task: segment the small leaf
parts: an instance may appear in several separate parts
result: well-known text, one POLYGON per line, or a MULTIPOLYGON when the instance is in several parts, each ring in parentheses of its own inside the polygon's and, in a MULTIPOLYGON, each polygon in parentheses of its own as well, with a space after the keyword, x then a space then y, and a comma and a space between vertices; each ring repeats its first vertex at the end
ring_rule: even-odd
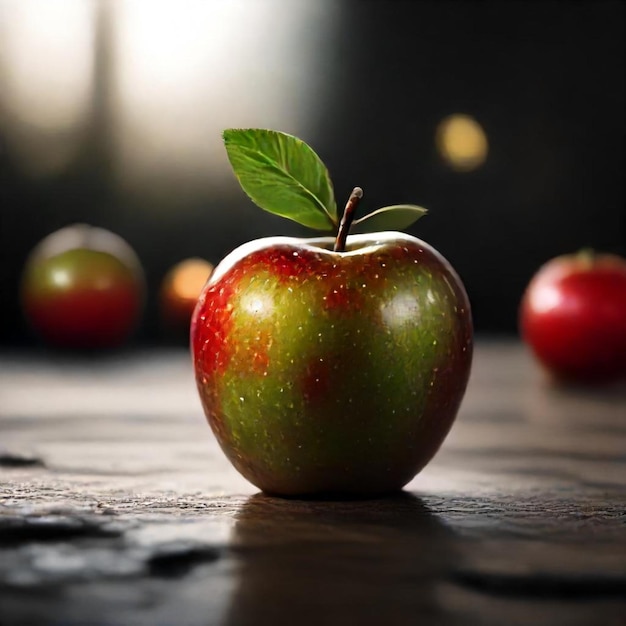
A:
POLYGON ((353 222, 354 231, 362 233, 405 229, 427 213, 427 210, 416 205, 403 204, 381 208, 358 219, 353 222))
POLYGON ((222 133, 229 160, 244 191, 259 207, 271 213, 290 219, 310 228, 327 231, 334 229, 337 223, 337 209, 332 184, 327 170, 320 158, 305 142, 288 134, 264 129, 227 129, 222 133))

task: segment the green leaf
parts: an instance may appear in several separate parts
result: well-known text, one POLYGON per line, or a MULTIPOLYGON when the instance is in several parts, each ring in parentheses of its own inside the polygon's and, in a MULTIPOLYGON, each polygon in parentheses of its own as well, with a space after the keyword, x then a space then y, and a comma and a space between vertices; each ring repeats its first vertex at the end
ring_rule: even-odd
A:
POLYGON ((412 224, 427 213, 427 210, 417 205, 403 204, 386 207, 376 210, 353 222, 354 231, 363 233, 370 232, 396 230, 403 230, 412 224))
POLYGON ((332 184, 327 170, 320 158, 305 142, 291 135, 275 131, 262 129, 227 129, 222 133, 229 160, 244 191, 259 207, 271 213, 290 219, 310 228, 327 231, 334 230, 337 223, 337 209, 332 184))

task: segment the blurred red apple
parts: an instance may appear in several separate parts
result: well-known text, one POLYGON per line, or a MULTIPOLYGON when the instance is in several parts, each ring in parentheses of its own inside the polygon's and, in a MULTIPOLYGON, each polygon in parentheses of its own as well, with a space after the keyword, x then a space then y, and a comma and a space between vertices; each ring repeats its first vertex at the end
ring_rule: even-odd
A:
POLYGON ((206 260, 199 258, 191 258, 179 262, 170 269, 163 279, 160 292, 160 310, 162 323, 166 331, 182 338, 189 339, 189 332, 191 317, 201 292, 213 270, 213 266, 206 260))
POLYGON ((22 278, 21 289, 23 312, 30 325, 43 340, 58 347, 94 349, 118 346, 126 341, 136 326, 142 312, 144 297, 144 276, 139 260, 131 247, 120 237, 106 230, 78 223, 50 234, 36 246, 27 261, 22 278))
POLYGON ((560 256, 542 266, 531 281, 523 297, 520 312, 520 328, 522 336, 542 364, 558 378, 580 382, 609 382, 626 375, 626 259, 615 255, 583 252, 577 254, 560 256))

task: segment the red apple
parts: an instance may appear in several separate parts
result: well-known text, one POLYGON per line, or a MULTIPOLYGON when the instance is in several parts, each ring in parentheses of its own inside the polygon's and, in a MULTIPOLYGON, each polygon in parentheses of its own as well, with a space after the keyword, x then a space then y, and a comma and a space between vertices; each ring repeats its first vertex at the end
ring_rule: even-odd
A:
POLYGON ((468 381, 472 351, 472 327, 469 302, 461 282, 447 261, 427 243, 399 231, 349 236, 344 250, 333 251, 334 238, 299 239, 284 237, 261 239, 241 246, 219 263, 202 293, 192 319, 191 341, 198 388, 206 416, 222 449, 241 474, 264 491, 278 495, 345 494, 376 494, 401 489, 435 454, 453 423, 468 381))
POLYGON ((27 261, 22 278, 21 293, 24 314, 33 329, 46 341, 56 346, 70 348, 102 348, 120 345, 127 339, 137 324, 143 307, 144 291, 144 278, 140 263, 132 248, 120 237, 107 230, 80 224, 64 228, 48 236, 35 247, 27 261))
POLYGON ((213 266, 208 261, 198 258, 190 258, 180 262, 170 269, 163 279, 160 292, 160 311, 162 323, 166 331, 177 335, 184 336, 188 341, 191 317, 199 296, 205 284, 213 270, 213 266))
POLYGON ((578 254, 556 257, 540 268, 529 284, 523 297, 520 310, 520 328, 522 336, 542 364, 558 378, 581 382, 610 382, 626 375, 626 259, 613 255, 582 252, 578 254))

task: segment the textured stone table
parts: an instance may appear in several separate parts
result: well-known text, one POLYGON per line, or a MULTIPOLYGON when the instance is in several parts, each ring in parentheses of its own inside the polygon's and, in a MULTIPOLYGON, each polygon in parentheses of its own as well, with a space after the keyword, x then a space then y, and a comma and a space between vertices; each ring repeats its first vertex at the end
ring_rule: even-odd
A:
POLYGON ((398 497, 348 502, 280 500, 261 496, 230 467, 213 440, 196 397, 189 358, 184 351, 143 352, 108 357, 98 361, 5 353, 0 356, 0 625, 135 626, 239 624, 347 625, 445 624, 626 625, 626 388, 592 391, 559 389, 549 385, 520 346, 512 342, 484 341, 479 344, 468 393, 455 426, 435 460, 398 497))

